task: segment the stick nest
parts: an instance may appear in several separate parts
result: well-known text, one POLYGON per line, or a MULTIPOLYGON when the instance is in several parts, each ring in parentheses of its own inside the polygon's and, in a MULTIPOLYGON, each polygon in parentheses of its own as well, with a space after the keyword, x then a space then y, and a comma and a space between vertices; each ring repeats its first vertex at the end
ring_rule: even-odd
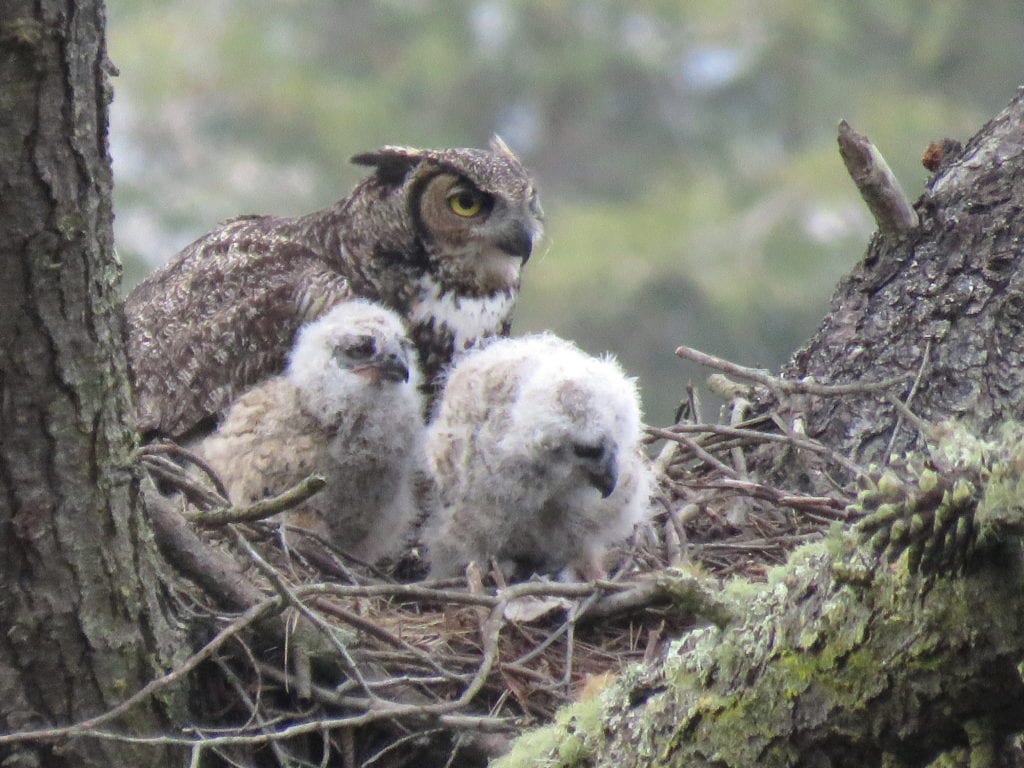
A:
MULTIPOLYGON (((182 614, 191 620, 201 649, 176 671, 188 675, 208 706, 209 722, 180 735, 194 757, 210 754, 234 765, 481 765, 504 750, 520 730, 550 720, 562 704, 596 696, 625 662, 657 659, 666 643, 697 623, 727 623, 730 611, 718 598, 724 578, 738 576, 760 581, 798 545, 821 537, 831 524, 848 519, 859 467, 799 432, 799 398, 829 396, 828 386, 780 380, 681 348, 731 375, 755 382, 742 387, 723 377, 710 385, 727 403, 724 424, 704 423, 692 388, 673 426, 647 429, 659 482, 656 515, 621 550, 611 579, 592 583, 529 582, 506 585, 497 569, 469 571, 461 580, 422 581, 425 566, 414 546, 400 562, 382 570, 354 561, 311 533, 262 520, 315 492, 318 478, 256 509, 232 509, 212 472, 171 444, 157 444, 141 449, 142 461, 162 489, 149 498, 157 539, 176 572, 171 583, 182 614), (786 468, 778 475, 798 479, 789 487, 754 476, 753 464, 786 468)), ((834 392, 848 396, 851 384, 834 392)))

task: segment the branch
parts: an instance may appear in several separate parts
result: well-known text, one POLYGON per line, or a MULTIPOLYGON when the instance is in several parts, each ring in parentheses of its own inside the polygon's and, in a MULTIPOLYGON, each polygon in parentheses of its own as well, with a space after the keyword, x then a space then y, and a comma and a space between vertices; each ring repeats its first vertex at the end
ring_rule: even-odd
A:
POLYGON ((900 235, 918 227, 919 219, 898 181, 879 151, 865 136, 856 131, 843 119, 838 126, 838 140, 840 152, 847 169, 883 234, 900 235))
POLYGON ((743 618, 723 628, 699 627, 674 644, 662 664, 631 670, 603 693, 598 705, 581 704, 564 712, 556 724, 524 736, 495 767, 538 763, 544 755, 574 750, 573 764, 593 768, 629 768, 652 765, 723 766, 778 766, 910 763, 926 766, 947 750, 968 745, 971 765, 991 765, 984 758, 1024 728, 1024 682, 1017 670, 1024 656, 1024 592, 1019 585, 1024 566, 1024 508, 1019 502, 1024 481, 1024 433, 993 442, 956 435, 930 454, 907 462, 907 479, 893 479, 897 467, 861 495, 857 504, 870 514, 856 531, 834 532, 827 541, 803 548, 762 587, 746 586, 743 618))
POLYGON ((793 380, 772 376, 764 370, 745 367, 681 344, 674 352, 678 356, 717 369, 735 376, 761 384, 771 390, 789 394, 800 393, 824 396, 841 396, 849 394, 864 394, 883 391, 908 383, 907 377, 897 377, 875 382, 859 382, 840 384, 824 384, 807 380, 793 380))
POLYGON ((326 484, 326 479, 320 475, 312 474, 291 488, 276 496, 260 500, 248 506, 220 508, 206 512, 195 510, 186 511, 184 515, 187 520, 206 527, 221 526, 230 523, 252 522, 262 520, 295 507, 307 500, 322 489, 326 484))

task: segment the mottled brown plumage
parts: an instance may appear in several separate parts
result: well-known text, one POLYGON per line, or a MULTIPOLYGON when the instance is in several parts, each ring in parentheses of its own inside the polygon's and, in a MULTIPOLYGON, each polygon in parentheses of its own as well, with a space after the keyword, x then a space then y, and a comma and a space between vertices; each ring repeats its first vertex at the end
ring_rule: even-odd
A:
POLYGON ((342 300, 364 296, 395 309, 405 320, 419 353, 428 392, 455 352, 471 346, 478 338, 507 333, 519 287, 520 270, 541 231, 540 211, 531 179, 511 151, 497 139, 490 149, 421 150, 390 146, 354 157, 352 161, 375 168, 348 196, 327 208, 302 217, 247 216, 231 220, 183 249, 169 264, 139 285, 125 301, 129 355, 135 387, 140 431, 178 437, 208 430, 214 420, 243 390, 281 371, 296 330, 342 300))

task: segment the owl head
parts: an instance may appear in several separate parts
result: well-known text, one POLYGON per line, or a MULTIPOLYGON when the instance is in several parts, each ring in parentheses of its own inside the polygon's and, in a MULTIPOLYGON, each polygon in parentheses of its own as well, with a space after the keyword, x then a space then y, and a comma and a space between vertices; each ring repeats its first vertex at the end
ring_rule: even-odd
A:
POLYGON ((451 371, 430 433, 432 461, 439 464, 454 450, 462 455, 458 461, 473 475, 476 467, 487 467, 487 495, 521 499, 535 495, 538 501, 525 504, 533 507, 549 498, 571 494, 593 499, 611 496, 617 485, 622 465, 635 453, 641 435, 639 398, 635 383, 613 359, 588 356, 573 344, 549 333, 517 338, 497 340, 482 349, 470 353, 451 371))
POLYGON ((337 305, 317 320, 302 327, 298 333, 290 355, 285 375, 301 393, 304 407, 323 425, 333 424, 340 413, 353 411, 353 405, 363 400, 370 402, 397 395, 419 400, 418 387, 420 377, 413 346, 398 315, 391 310, 367 300, 350 300, 337 305))
POLYGON ((512 453, 530 457, 529 469, 552 490, 583 491, 593 487, 603 499, 612 494, 618 483, 621 463, 630 459, 641 437, 641 417, 636 382, 625 375, 620 366, 611 358, 598 358, 585 354, 571 343, 549 334, 525 337, 514 342, 527 348, 531 358, 528 375, 524 379, 512 405, 506 446, 520 446, 512 453))
POLYGON ((496 136, 487 150, 473 149, 424 150, 389 145, 351 158, 354 163, 374 167, 374 175, 364 183, 370 198, 388 203, 366 213, 374 218, 378 233, 401 223, 411 230, 399 233, 390 253, 382 254, 393 259, 420 260, 418 265, 440 285, 464 295, 489 295, 518 288, 520 271, 542 233, 542 213, 532 180, 514 153, 496 136))

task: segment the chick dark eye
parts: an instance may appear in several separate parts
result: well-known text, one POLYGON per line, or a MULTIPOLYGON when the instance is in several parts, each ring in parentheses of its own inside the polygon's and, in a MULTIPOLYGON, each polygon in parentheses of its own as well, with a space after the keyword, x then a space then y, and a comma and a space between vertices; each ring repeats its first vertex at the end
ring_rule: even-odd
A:
POLYGON ((369 336, 361 336, 345 347, 345 351, 348 356, 355 359, 364 359, 369 357, 375 353, 376 347, 373 337, 369 336))
POLYGON ((577 444, 573 446, 574 454, 580 458, 590 460, 595 460, 600 458, 603 453, 603 448, 599 445, 595 446, 589 445, 577 444))
POLYGON ((456 188, 448 194, 446 199, 449 209, 458 216, 469 218, 484 212, 489 207, 490 197, 476 190, 468 188, 456 188))

